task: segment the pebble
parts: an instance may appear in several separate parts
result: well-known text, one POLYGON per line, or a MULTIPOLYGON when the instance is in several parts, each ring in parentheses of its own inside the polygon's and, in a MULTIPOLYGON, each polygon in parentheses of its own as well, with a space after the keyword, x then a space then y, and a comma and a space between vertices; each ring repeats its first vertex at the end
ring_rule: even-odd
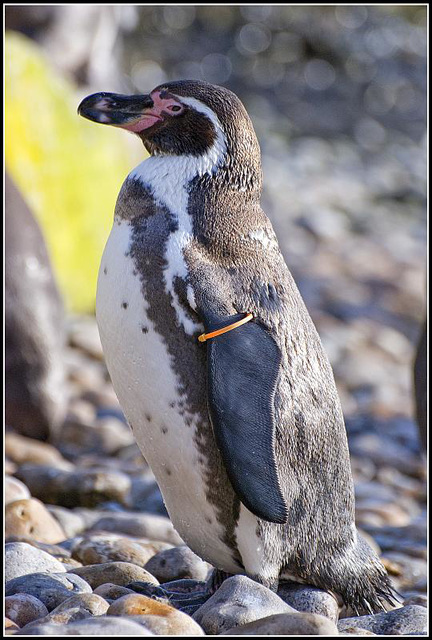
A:
POLYGON ((11 476, 17 471, 17 465, 9 459, 10 458, 5 457, 4 462, 4 470, 5 474, 7 474, 11 476))
POLYGON ((148 513, 152 513, 168 517, 167 513, 160 490, 152 474, 141 477, 136 477, 132 479, 132 483, 130 495, 130 508, 139 511, 144 511, 148 513))
MULTIPOLYGON (((129 539, 116 535, 105 534, 105 535, 98 534, 84 538, 73 547, 72 552, 72 557, 80 562, 84 565, 97 564, 118 561, 128 562, 145 568, 146 563, 154 556, 154 551, 151 547, 147 547, 129 539)), ((157 577, 149 568, 148 570, 157 577)))
POLYGON ((225 580, 216 592, 194 613, 193 618, 204 630, 208 635, 219 634, 229 629, 249 623, 271 615, 282 613, 296 613, 294 609, 286 603, 272 591, 245 576, 237 575, 225 580))
POLYGON ((69 551, 58 544, 52 544, 40 542, 24 536, 8 536, 6 540, 7 543, 15 543, 20 542, 28 544, 47 553, 55 558, 61 562, 70 559, 70 551, 69 551))
POLYGON ((15 478, 6 474, 5 479, 5 504, 8 504, 17 500, 31 498, 31 494, 26 485, 16 478, 15 478))
POLYGON ((339 608, 337 600, 331 593, 309 585, 305 586, 293 583, 285 582, 280 581, 279 588, 277 594, 282 600, 299 612, 306 612, 320 615, 325 617, 336 623, 339 617, 339 608))
POLYGON ((80 506, 91 508, 110 501, 117 502, 126 506, 128 502, 128 496, 131 484, 130 477, 124 473, 109 470, 79 469, 70 472, 29 464, 25 464, 20 467, 17 473, 19 477, 29 488, 32 495, 49 503, 69 508, 80 506))
POLYGON ((220 635, 302 635, 306 636, 311 635, 323 635, 338 636, 338 630, 335 624, 326 617, 313 613, 282 613, 264 617, 240 626, 233 627, 220 635))
POLYGON ((31 629, 26 629, 18 631, 16 635, 28 635, 31 630, 31 635, 53 635, 57 636, 68 635, 101 635, 106 637, 146 635, 153 635, 152 633, 136 622, 131 620, 110 616, 99 616, 92 618, 88 618, 65 624, 59 624, 52 622, 38 624, 37 622, 32 624, 31 629))
POLYGON ((140 616, 144 625, 154 632, 158 635, 205 635, 200 626, 188 615, 179 611, 167 604, 162 603, 142 595, 136 594, 132 594, 123 596, 110 605, 107 615, 130 616, 140 616))
POLYGON ((371 631, 355 626, 351 626, 344 628, 344 631, 339 633, 340 636, 349 635, 371 636, 375 636, 378 634, 376 634, 371 631))
POLYGON ((8 432, 5 437, 5 451, 7 456, 13 461, 19 465, 26 463, 32 463, 38 465, 48 465, 52 467, 66 470, 73 469, 73 465, 65 459, 55 447, 47 443, 20 435, 12 432, 8 432))
POLYGON ((78 513, 66 508, 54 505, 47 505, 47 508, 50 513, 58 522, 64 531, 67 538, 71 538, 82 532, 85 528, 84 520, 78 513))
POLYGON ((338 624, 338 630, 343 633, 345 629, 353 626, 368 630, 379 635, 406 635, 423 634, 428 628, 427 618, 428 620, 427 611, 424 607, 416 605, 408 605, 388 612, 358 617, 352 617, 340 620, 338 624))
POLYGON ((64 566, 56 559, 47 553, 26 543, 20 542, 14 542, 5 544, 5 581, 7 582, 21 576, 43 572, 58 573, 65 572, 64 566))
POLYGON ((57 613, 78 607, 87 610, 90 615, 94 615, 96 616, 105 614, 107 611, 109 606, 107 602, 100 594, 92 593, 81 593, 72 596, 65 600, 50 613, 57 613))
POLYGON ((411 591, 426 591, 427 587, 428 569, 426 560, 419 558, 415 558, 396 552, 387 552, 383 561, 394 582, 397 589, 402 592, 411 591))
POLYGON ((135 592, 131 589, 111 583, 105 583, 100 585, 94 589, 94 593, 103 597, 106 601, 111 602, 118 599, 125 595, 134 593, 135 592))
POLYGON ((5 630, 7 634, 14 634, 16 630, 17 631, 18 631, 20 627, 14 622, 8 618, 6 616, 5 618, 5 630))
MULTIPOLYGON (((37 625, 40 625, 48 623, 54 623, 58 625, 67 624, 71 622, 80 620, 92 617, 92 614, 86 609, 79 606, 66 608, 66 610, 58 611, 57 608, 43 618, 37 621, 37 625)), ((35 623, 30 623, 22 629, 30 632, 35 623)))
POLYGON ((15 501, 6 505, 5 514, 5 536, 23 536, 32 538, 41 542, 52 543, 56 543, 64 540, 66 536, 61 526, 58 522, 48 511, 44 504, 39 500, 35 498, 30 498, 15 501))
POLYGON ((137 581, 147 582, 155 585, 159 585, 157 579, 144 569, 134 564, 127 562, 111 562, 105 563, 89 565, 70 570, 67 575, 75 574, 85 580, 93 589, 105 583, 112 583, 120 586, 124 586, 132 582, 137 581))
POLYGON ((105 418, 83 422, 69 418, 65 422, 62 429, 62 433, 61 448, 63 453, 69 457, 75 457, 87 454, 95 453, 108 456, 113 455, 120 449, 131 444, 134 440, 133 435, 130 429, 124 422, 113 417, 107 417, 105 418))
POLYGON ((16 623, 19 627, 23 627, 27 624, 35 620, 43 617, 47 615, 48 611, 45 605, 37 598, 31 595, 24 593, 17 593, 17 594, 5 597, 5 615, 11 620, 16 623))
POLYGON ((153 514, 127 512, 129 513, 113 513, 102 517, 95 522, 90 529, 95 530, 101 530, 109 532, 125 533, 133 536, 146 538, 163 541, 176 545, 184 543, 175 530, 170 520, 167 518, 153 514))
POLYGON ((199 558, 190 548, 185 545, 184 545, 161 551, 153 556, 144 567, 162 583, 184 578, 205 581, 212 566, 199 558))
POLYGON ((5 586, 5 590, 6 596, 13 595, 20 593, 26 593, 34 596, 44 603, 49 612, 51 611, 65 600, 73 595, 80 593, 91 593, 91 588, 87 582, 78 576, 70 573, 58 573, 49 574, 45 573, 34 573, 18 577, 8 581, 5 586))
POLYGON ((69 344, 78 348, 97 360, 103 360, 103 351, 97 326, 92 318, 77 317, 75 318, 69 318, 69 344))
POLYGON ((183 614, 186 619, 170 619, 170 618, 157 615, 141 615, 129 616, 128 619, 137 622, 150 631, 155 635, 167 636, 171 635, 182 636, 201 636, 205 635, 204 631, 193 620, 189 615, 183 614))
POLYGON ((400 527, 392 526, 386 526, 382 527, 373 525, 367 527, 367 531, 375 540, 386 556, 389 551, 403 553, 409 556, 427 558, 426 547, 427 543, 426 536, 426 520, 418 524, 411 523, 410 525, 400 527))
POLYGON ((428 599, 426 595, 420 594, 415 594, 408 596, 404 601, 404 606, 413 605, 418 605, 427 608, 428 604, 428 599))

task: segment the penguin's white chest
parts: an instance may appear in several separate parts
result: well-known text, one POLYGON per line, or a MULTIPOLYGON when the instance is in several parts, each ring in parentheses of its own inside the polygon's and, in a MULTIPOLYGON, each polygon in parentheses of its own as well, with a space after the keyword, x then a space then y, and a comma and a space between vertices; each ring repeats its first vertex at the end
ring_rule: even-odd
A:
MULTIPOLYGON (((204 477, 205 473, 195 439, 196 423, 187 425, 178 408, 179 384, 166 345, 148 317, 148 304, 143 294, 142 283, 130 254, 132 226, 128 221, 115 222, 104 252, 99 273, 96 303, 96 316, 107 366, 121 406, 132 428, 138 444, 152 470, 161 489, 167 509, 175 527, 188 545, 203 558, 229 572, 236 572, 237 568, 230 559, 230 552, 223 541, 224 533, 222 525, 217 521, 214 507, 207 499, 204 477)), ((179 326, 179 331, 184 331, 186 327, 179 326)))

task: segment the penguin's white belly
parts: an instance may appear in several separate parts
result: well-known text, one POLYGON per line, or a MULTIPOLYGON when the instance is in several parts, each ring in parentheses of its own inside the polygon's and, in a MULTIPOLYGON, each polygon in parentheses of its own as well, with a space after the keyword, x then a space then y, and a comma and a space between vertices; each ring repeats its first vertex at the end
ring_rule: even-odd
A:
POLYGON ((105 248, 99 273, 96 303, 96 316, 107 366, 121 406, 132 428, 138 444, 157 480, 172 522, 184 541, 202 558, 228 572, 236 573, 238 568, 231 559, 231 550, 223 543, 224 529, 217 520, 214 506, 207 500, 203 466, 199 461, 200 453, 194 440, 195 424, 188 427, 178 410, 179 382, 170 363, 170 357, 162 338, 155 330, 147 314, 147 303, 143 295, 141 281, 129 252, 132 227, 128 221, 115 222, 105 248))

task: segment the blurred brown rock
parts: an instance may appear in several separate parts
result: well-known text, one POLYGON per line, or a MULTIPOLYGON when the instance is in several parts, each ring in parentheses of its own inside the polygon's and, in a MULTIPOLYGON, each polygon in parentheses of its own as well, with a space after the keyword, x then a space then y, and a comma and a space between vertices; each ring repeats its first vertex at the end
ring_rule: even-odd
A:
POLYGON ((56 285, 44 239, 37 222, 18 189, 6 174, 5 209, 5 246, 6 250, 5 269, 5 324, 6 346, 5 361, 6 383, 5 387, 6 407, 6 423, 21 434, 44 440, 55 436, 64 417, 66 405, 62 353, 65 338, 64 329, 64 312, 61 297, 56 285))
POLYGON ((60 525, 39 500, 33 498, 14 501, 6 506, 5 517, 5 536, 27 536, 32 538, 41 542, 56 543, 65 540, 66 537, 60 525))
POLYGON ((414 385, 416 408, 416 416, 419 429, 420 439, 425 451, 427 447, 427 360, 427 326, 425 321, 423 326, 416 353, 414 365, 414 385))

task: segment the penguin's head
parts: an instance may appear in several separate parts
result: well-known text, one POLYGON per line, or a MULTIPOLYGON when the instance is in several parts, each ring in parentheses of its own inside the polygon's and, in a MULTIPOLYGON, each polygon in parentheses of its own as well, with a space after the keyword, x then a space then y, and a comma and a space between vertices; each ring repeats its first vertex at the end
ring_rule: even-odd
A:
POLYGON ((224 156, 226 166, 232 167, 233 172, 237 164, 250 175, 254 174, 257 183, 261 181, 260 150, 251 121, 243 105, 237 96, 226 88, 195 80, 186 80, 166 83, 155 88, 149 94, 129 96, 104 92, 93 94, 85 98, 78 107, 78 114, 95 122, 123 128, 138 135, 151 155, 169 155, 202 157, 207 155, 224 156))

